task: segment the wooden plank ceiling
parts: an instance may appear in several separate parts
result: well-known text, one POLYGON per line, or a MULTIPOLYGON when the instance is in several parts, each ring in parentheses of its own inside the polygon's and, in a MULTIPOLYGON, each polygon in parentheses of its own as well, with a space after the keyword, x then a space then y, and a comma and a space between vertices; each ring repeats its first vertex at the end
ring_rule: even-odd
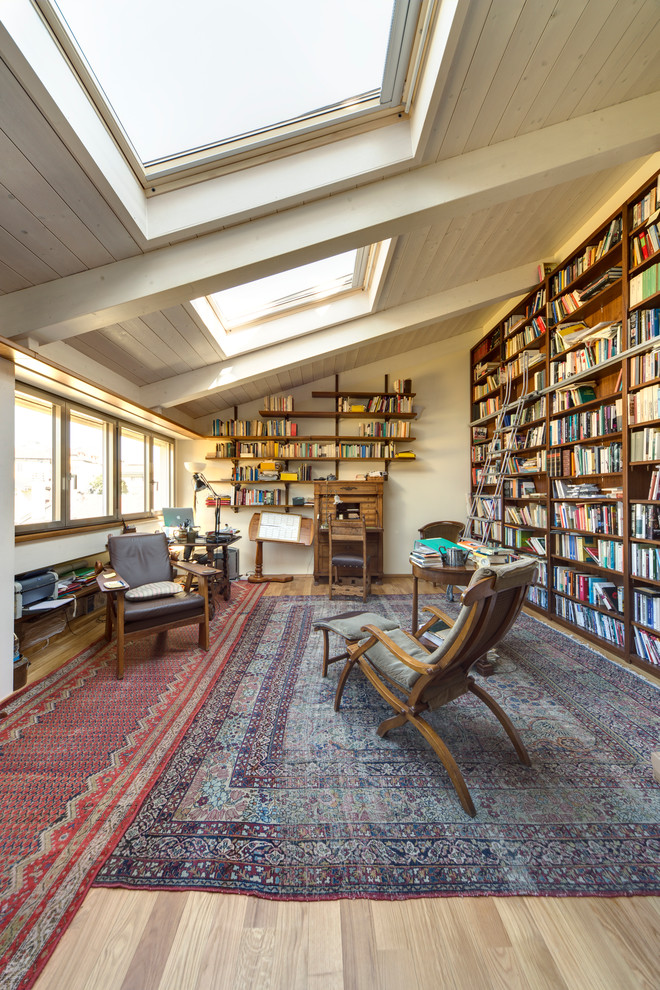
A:
MULTIPOLYGON (((466 7, 420 166, 455 159, 459 175, 462 155, 660 91, 660 2, 653 0, 472 0, 466 7)), ((9 294, 149 252, 150 243, 120 216, 101 187, 68 148, 26 87, 2 60, 0 64, 0 294, 9 294)), ((537 260, 552 259, 590 217, 641 166, 638 159, 500 204, 411 229, 397 237, 377 307, 384 311, 537 260)), ((67 352, 73 371, 99 365, 125 384, 128 393, 222 361, 222 351, 186 300, 165 309, 73 337, 53 348, 60 363, 67 352)), ((374 361, 374 347, 357 339, 354 348, 257 379, 234 389, 209 393, 203 400, 183 401, 169 412, 190 426, 225 408, 374 361)), ((496 307, 492 305, 378 342, 379 359, 486 326, 496 307)), ((171 240, 185 240, 184 227, 171 240)), ((263 328, 264 345, 268 343, 268 325, 263 328)))

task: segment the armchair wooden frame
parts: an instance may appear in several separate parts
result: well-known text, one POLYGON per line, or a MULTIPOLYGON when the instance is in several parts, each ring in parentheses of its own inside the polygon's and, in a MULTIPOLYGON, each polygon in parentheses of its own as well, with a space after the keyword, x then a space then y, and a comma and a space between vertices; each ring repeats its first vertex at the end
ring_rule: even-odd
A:
POLYGON ((100 570, 95 574, 99 588, 106 596, 105 638, 110 642, 115 631, 117 643, 117 679, 124 679, 124 651, 126 643, 160 633, 173 628, 195 624, 199 625, 198 645, 204 650, 208 650, 210 641, 209 626, 210 620, 209 579, 218 572, 214 568, 192 562, 171 561, 171 577, 175 576, 175 569, 187 573, 185 592, 189 594, 193 577, 197 579, 199 594, 194 597, 201 599, 197 608, 182 615, 174 608, 171 615, 165 614, 148 621, 143 620, 135 623, 135 628, 131 628, 131 623, 126 621, 126 601, 125 596, 131 585, 114 569, 111 574, 100 570), (118 588, 114 586, 118 581, 122 581, 122 587, 118 588))
POLYGON ((431 617, 414 636, 401 630, 389 634, 371 624, 363 627, 367 640, 346 645, 348 658, 340 677, 335 698, 335 711, 339 710, 346 681, 356 663, 370 682, 396 713, 378 726, 377 731, 380 737, 408 722, 416 728, 431 746, 446 769, 464 810, 473 818, 476 813, 466 782, 453 756, 434 728, 422 717, 424 712, 440 707, 468 692, 481 699, 498 719, 512 742, 521 763, 530 766, 529 755, 514 725, 500 706, 469 674, 471 666, 506 634, 521 610, 529 583, 497 592, 494 588, 495 577, 483 577, 468 588, 462 597, 463 613, 457 621, 457 635, 448 635, 448 645, 432 652, 439 657, 436 662, 427 663, 410 655, 411 646, 418 655, 432 653, 420 642, 426 630, 439 618, 451 628, 454 621, 435 606, 425 606, 431 617), (379 643, 407 670, 419 675, 410 688, 404 687, 376 665, 368 654, 379 643))

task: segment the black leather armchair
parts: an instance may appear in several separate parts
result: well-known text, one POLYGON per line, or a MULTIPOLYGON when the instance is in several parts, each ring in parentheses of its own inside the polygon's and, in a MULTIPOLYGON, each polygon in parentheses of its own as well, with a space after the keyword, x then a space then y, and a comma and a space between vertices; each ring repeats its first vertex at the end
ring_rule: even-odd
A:
POLYGON ((122 679, 124 675, 124 646, 127 641, 134 640, 173 628, 191 624, 199 624, 199 646, 206 651, 209 646, 209 601, 207 580, 216 570, 199 564, 170 560, 166 536, 162 533, 150 534, 129 533, 108 536, 109 566, 96 575, 100 590, 106 594, 106 619, 105 636, 110 641, 115 629, 117 638, 117 678, 122 679), (172 582, 175 567, 197 578, 199 591, 195 593, 172 582))

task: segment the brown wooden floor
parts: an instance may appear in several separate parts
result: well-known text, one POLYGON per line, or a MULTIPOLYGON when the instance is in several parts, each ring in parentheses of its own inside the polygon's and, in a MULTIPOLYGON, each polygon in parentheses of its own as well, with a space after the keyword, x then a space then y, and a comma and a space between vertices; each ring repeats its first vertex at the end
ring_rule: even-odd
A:
MULTIPOLYGON (((461 898, 379 901, 277 902, 231 894, 149 892, 95 889, 90 892, 37 983, 36 990, 267 990, 487 990, 656 990, 660 985, 660 898, 461 898)), ((42 676, 101 636, 102 624, 98 613, 74 621, 73 629, 31 657, 29 682, 42 676)), ((286 584, 268 584, 265 594, 327 594, 307 576, 286 584)), ((411 580, 400 577, 373 589, 377 593, 409 593, 411 580)))

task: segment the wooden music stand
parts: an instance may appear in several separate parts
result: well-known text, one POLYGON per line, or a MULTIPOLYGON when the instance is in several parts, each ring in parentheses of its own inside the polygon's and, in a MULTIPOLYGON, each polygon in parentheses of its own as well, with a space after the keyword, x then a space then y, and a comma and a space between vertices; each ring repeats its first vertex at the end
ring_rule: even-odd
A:
POLYGON ((255 573, 248 576, 248 583, 262 583, 271 581, 283 583, 294 580, 292 575, 263 575, 263 542, 277 542, 310 546, 313 541, 313 519, 292 514, 270 513, 255 513, 250 521, 249 530, 249 539, 256 542, 255 573))

